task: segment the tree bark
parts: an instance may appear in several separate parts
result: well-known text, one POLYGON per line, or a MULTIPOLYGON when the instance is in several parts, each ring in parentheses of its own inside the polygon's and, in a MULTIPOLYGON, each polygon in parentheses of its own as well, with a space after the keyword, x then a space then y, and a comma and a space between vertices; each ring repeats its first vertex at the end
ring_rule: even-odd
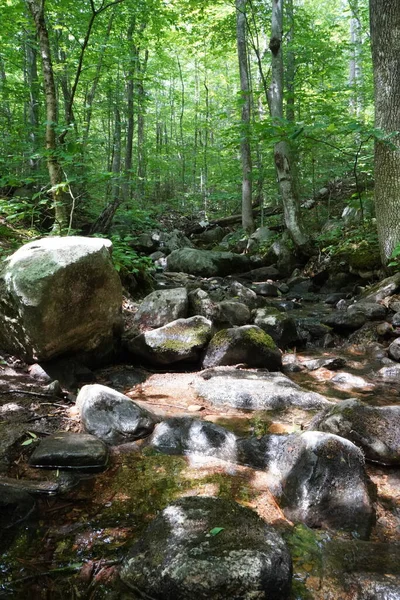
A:
MULTIPOLYGON (((399 102, 400 92, 400 3, 394 0, 386 1, 384 9, 380 0, 370 0, 370 20, 372 53, 375 93, 375 126, 387 134, 400 130, 400 106, 399 102)), ((375 199, 376 215, 382 263, 387 264, 393 250, 400 242, 400 135, 390 138, 395 147, 381 140, 375 140, 375 199)))
MULTIPOLYGON (((37 153, 38 147, 39 113, 39 82, 37 66, 37 46, 35 38, 32 34, 28 33, 25 44, 26 68, 26 81, 29 92, 29 99, 26 106, 27 114, 28 136, 31 146, 31 154, 37 153)), ((38 166, 38 160, 32 156, 28 159, 31 170, 36 170, 38 166)))
MULTIPOLYGON (((298 194, 296 188, 289 143, 283 139, 274 146, 274 158, 284 211, 285 224, 291 236, 296 247, 303 252, 308 248, 309 238, 306 234, 302 225, 298 194)), ((272 0, 272 19, 271 36, 269 46, 272 56, 271 64, 272 78, 269 90, 269 105, 272 118, 278 125, 283 117, 283 96, 284 72, 282 46, 283 18, 283 0, 272 0)))
POLYGON ((51 186, 51 190, 53 201, 54 217, 53 234, 59 234, 66 230, 68 226, 67 209, 69 198, 63 188, 64 177, 62 169, 57 156, 57 148, 56 129, 58 121, 56 92, 48 32, 45 20, 44 5, 46 0, 26 0, 28 8, 34 21, 39 41, 42 63, 43 77, 46 102, 46 130, 45 139, 47 154, 47 164, 51 186))
POLYGON ((240 81, 242 105, 242 114, 241 118, 243 131, 242 131, 240 147, 242 168, 242 225, 244 230, 248 233, 252 233, 255 228, 254 220, 252 210, 252 162, 250 140, 251 108, 251 101, 246 38, 246 8, 247 0, 236 0, 236 15, 237 45, 240 77, 240 81))

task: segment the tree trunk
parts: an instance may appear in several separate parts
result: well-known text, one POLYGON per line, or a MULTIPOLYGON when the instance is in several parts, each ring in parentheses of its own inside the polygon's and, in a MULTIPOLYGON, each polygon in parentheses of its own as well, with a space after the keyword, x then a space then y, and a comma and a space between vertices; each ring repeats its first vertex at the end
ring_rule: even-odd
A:
MULTIPOLYGON (((303 252, 307 249, 309 239, 302 226, 298 196, 295 183, 289 144, 285 139, 275 144, 274 153, 274 158, 284 211, 285 224, 297 248, 303 252)), ((284 75, 282 45, 283 17, 283 0, 272 0, 272 20, 271 37, 269 46, 272 56, 271 64, 272 78, 269 90, 269 104, 272 119, 279 124, 283 116, 283 83, 284 75)))
MULTIPOLYGON (((400 130, 400 106, 399 102, 400 92, 400 3, 394 0, 385 2, 384 10, 379 0, 370 0, 370 15, 371 37, 373 67, 375 91, 375 126, 388 134, 400 130)), ((382 261, 386 265, 393 251, 400 242, 400 136, 398 135, 390 140, 397 147, 395 148, 381 140, 375 140, 375 203, 378 232, 382 261)))
POLYGON ((47 155, 47 164, 50 180, 54 211, 54 217, 53 234, 59 234, 66 230, 68 226, 67 209, 67 203, 69 199, 63 188, 64 177, 62 169, 57 157, 57 141, 56 137, 57 117, 57 101, 49 39, 45 18, 44 9, 44 0, 26 0, 28 8, 34 21, 39 41, 40 50, 42 59, 42 65, 44 85, 46 101, 46 135, 45 135, 47 155))
POLYGON ((242 131, 240 148, 241 154, 242 172, 243 176, 242 181, 242 226, 247 233, 252 233, 255 227, 252 210, 252 165, 250 141, 251 103, 247 51, 246 32, 246 8, 247 0, 236 0, 237 45, 239 65, 242 106, 242 131))
MULTIPOLYGON (((25 44, 26 68, 26 81, 29 93, 29 99, 27 102, 27 110, 28 136, 31 146, 31 154, 37 153, 38 147, 39 112, 39 81, 37 67, 37 54, 36 41, 33 35, 28 33, 25 44)), ((32 170, 36 170, 38 166, 38 159, 31 156, 29 159, 29 165, 32 170)))

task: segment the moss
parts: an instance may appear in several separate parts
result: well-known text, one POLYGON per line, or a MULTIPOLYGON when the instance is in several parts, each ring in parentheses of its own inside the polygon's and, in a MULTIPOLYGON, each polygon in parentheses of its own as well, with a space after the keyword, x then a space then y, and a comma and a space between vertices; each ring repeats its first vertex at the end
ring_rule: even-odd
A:
POLYGON ((264 348, 268 348, 273 350, 276 349, 276 345, 271 336, 266 333, 258 328, 250 328, 243 330, 243 335, 244 339, 250 341, 257 346, 264 348))

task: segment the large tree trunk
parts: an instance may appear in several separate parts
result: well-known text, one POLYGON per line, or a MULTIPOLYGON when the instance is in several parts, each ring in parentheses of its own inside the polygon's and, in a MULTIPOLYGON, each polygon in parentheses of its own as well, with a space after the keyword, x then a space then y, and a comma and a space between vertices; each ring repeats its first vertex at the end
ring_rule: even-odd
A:
MULTIPOLYGON (((388 134, 400 130, 400 23, 400 2, 393 0, 385 2, 383 9, 381 0, 370 0, 370 15, 372 54, 375 90, 375 126, 388 134)), ((376 214, 380 247, 383 264, 387 263, 393 250, 400 242, 400 135, 390 140, 395 144, 396 148, 380 140, 375 141, 375 198, 376 214)))
POLYGON ((46 136, 47 164, 50 180, 54 211, 54 220, 53 233, 60 233, 67 229, 68 224, 67 213, 67 203, 69 199, 63 188, 64 175, 60 164, 57 157, 57 141, 56 137, 57 115, 57 102, 53 68, 52 64, 49 39, 44 12, 44 0, 26 0, 30 12, 34 21, 38 37, 42 61, 43 76, 46 102, 46 136))
MULTIPOLYGON (((283 203, 285 224, 297 248, 303 251, 307 248, 309 240, 302 225, 299 205, 299 201, 292 164, 289 144, 285 139, 275 145, 274 152, 274 157, 278 180, 283 203)), ((283 85, 284 75, 282 45, 283 15, 283 0, 272 0, 272 20, 271 37, 269 46, 272 54, 271 68, 272 78, 269 90, 269 102, 271 117, 279 124, 283 116, 283 85)))
POLYGON ((28 33, 25 43, 26 69, 26 82, 29 94, 29 99, 26 104, 27 121, 28 129, 28 137, 31 145, 30 149, 31 155, 29 159, 29 165, 32 170, 36 170, 38 166, 38 159, 32 156, 37 153, 38 147, 39 112, 39 80, 37 66, 37 54, 36 41, 34 36, 28 33))
POLYGON ((252 163, 250 141, 251 102, 247 52, 246 31, 246 6, 247 0, 236 0, 237 43, 242 101, 242 127, 241 142, 240 146, 243 178, 242 181, 242 226, 247 233, 252 233, 255 227, 252 210, 252 163))

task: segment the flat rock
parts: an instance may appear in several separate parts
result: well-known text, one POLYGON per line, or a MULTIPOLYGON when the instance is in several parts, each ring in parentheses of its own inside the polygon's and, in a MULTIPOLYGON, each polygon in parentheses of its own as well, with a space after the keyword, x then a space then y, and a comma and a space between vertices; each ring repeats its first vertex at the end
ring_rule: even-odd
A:
POLYGON ((69 469, 93 469, 98 470, 103 468, 107 465, 108 457, 108 450, 106 445, 99 439, 93 435, 87 434, 64 432, 60 432, 41 440, 30 457, 29 462, 30 466, 39 467, 69 469))
POLYGON ((366 316, 364 312, 356 311, 349 312, 347 311, 338 310, 323 318, 323 323, 331 327, 335 330, 340 331, 349 331, 359 329, 367 321, 366 316))
POLYGON ((350 399, 342 402, 334 407, 327 409, 315 417, 311 423, 309 428, 338 435, 349 440, 362 449, 365 455, 366 459, 386 465, 400 464, 400 406, 389 406, 381 407, 369 406, 356 399, 350 399))
POLYGON ((195 385, 198 395, 215 406, 229 406, 235 408, 254 410, 282 410, 292 407, 297 407, 307 410, 313 410, 332 405, 325 397, 317 393, 306 391, 281 373, 272 373, 263 370, 255 371, 230 368, 231 369, 210 369, 202 372, 202 380, 195 385))
POLYGON ((85 386, 80 390, 76 402, 84 428, 90 433, 107 443, 113 445, 121 444, 145 437, 151 433, 157 420, 155 416, 149 411, 140 407, 126 396, 108 387, 97 384, 85 386))
POLYGON ((120 575, 123 582, 141 595, 146 595, 156 600, 198 600, 202 599, 223 600, 254 600, 264 598, 271 600, 287 600, 290 594, 292 570, 290 554, 281 536, 252 511, 231 501, 210 497, 186 497, 172 504, 162 511, 150 525, 141 538, 132 548, 123 562, 120 575))
POLYGON ((196 249, 192 248, 184 248, 173 251, 167 258, 167 266, 169 271, 189 273, 201 277, 224 276, 243 271, 248 269, 251 263, 247 256, 228 252, 222 252, 196 249))

